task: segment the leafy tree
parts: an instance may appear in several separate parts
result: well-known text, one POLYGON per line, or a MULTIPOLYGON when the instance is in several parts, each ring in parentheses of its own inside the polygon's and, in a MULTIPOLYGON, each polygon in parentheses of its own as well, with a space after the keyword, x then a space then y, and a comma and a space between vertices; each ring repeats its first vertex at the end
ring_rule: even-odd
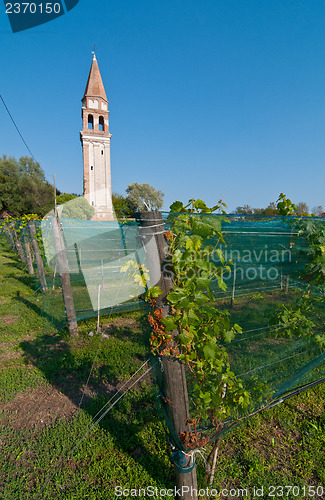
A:
POLYGON ((61 193, 61 194, 57 196, 56 201, 57 205, 62 205, 78 197, 79 196, 75 194, 65 193, 61 193))
POLYGON ((236 214, 249 215, 277 215, 278 211, 278 210, 274 202, 271 202, 268 206, 267 208, 253 208, 249 205, 245 205, 241 207, 237 207, 236 211, 235 212, 236 214))
POLYGON ((58 210, 59 214, 62 218, 67 218, 83 220, 90 220, 94 213, 94 209, 83 196, 78 197, 71 195, 75 197, 69 201, 65 202, 62 206, 62 210, 58 210))
POLYGON ((133 217, 135 216, 135 212, 133 208, 130 203, 128 198, 123 196, 123 195, 117 193, 113 193, 112 196, 112 200, 115 213, 118 219, 119 218, 126 218, 133 217))
MULTIPOLYGON (((58 206, 62 205, 72 200, 78 196, 76 195, 77 194, 61 193, 58 191, 57 192, 56 202, 57 206, 58 206)), ((43 211, 42 216, 44 216, 53 210, 54 210, 54 196, 53 198, 50 202, 43 206, 43 211)))
POLYGON ((323 216, 325 215, 325 211, 323 207, 320 205, 318 206, 316 206, 312 208, 312 214, 318 216, 323 216))
POLYGON ((18 166, 19 170, 22 175, 28 175, 34 179, 39 181, 46 182, 46 180, 44 172, 40 166, 38 162, 37 164, 32 158, 25 156, 20 158, 18 162, 18 166))
POLYGON ((299 202, 296 206, 296 212, 295 210, 296 215, 301 216, 305 216, 309 215, 309 209, 308 205, 304 202, 299 202))
POLYGON ((279 214, 279 215, 283 216, 287 216, 292 215, 295 213, 296 209, 296 205, 292 203, 290 199, 288 198, 287 198, 285 194, 281 193, 277 201, 277 206, 279 214))
POLYGON ((255 210, 256 209, 252 209, 250 205, 243 205, 245 206, 240 206, 236 208, 235 213, 238 214, 252 215, 253 214, 253 210, 255 210))
POLYGON ((128 186, 126 190, 127 194, 127 199, 131 206, 135 210, 149 210, 147 211, 157 210, 161 209, 163 205, 163 200, 164 194, 161 190, 157 190, 152 186, 146 183, 142 184, 137 183, 133 183, 128 186))
POLYGON ((46 181, 44 173, 39 164, 29 157, 21 157, 19 161, 12 157, 8 157, 4 155, 0 160, 0 210, 5 211, 14 216, 19 217, 26 213, 34 213, 38 215, 43 215, 44 211, 44 205, 54 201, 54 196, 53 187, 46 181))
POLYGON ((278 215, 278 209, 275 203, 273 202, 272 202, 264 209, 262 209, 262 215, 278 215))

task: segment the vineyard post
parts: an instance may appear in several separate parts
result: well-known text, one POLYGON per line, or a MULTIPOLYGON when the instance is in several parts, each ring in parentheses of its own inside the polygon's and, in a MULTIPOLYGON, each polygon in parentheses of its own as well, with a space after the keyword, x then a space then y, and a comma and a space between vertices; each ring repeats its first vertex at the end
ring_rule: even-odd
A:
POLYGON ((236 262, 234 262, 233 277, 232 295, 231 296, 231 307, 235 306, 234 305, 235 297, 236 279, 236 262))
POLYGON ((5 225, 5 235, 9 236, 8 237, 7 239, 8 239, 11 246, 14 251, 16 250, 16 248, 14 239, 11 227, 9 226, 11 225, 5 225))
POLYGON ((78 334, 78 327, 71 286, 68 261, 66 254, 64 240, 59 217, 53 217, 52 222, 52 226, 56 256, 57 267, 59 271, 60 278, 65 309, 69 332, 72 337, 77 336, 78 334))
POLYGON ((11 227, 15 243, 16 248, 21 261, 24 265, 26 262, 26 261, 22 246, 16 230, 13 226, 12 224, 11 227))
POLYGON ((28 266, 28 270, 30 275, 34 275, 34 269, 32 260, 32 256, 31 252, 30 243, 29 239, 28 234, 25 227, 23 229, 23 238, 26 256, 28 266))
MULTIPOLYGON (((187 423, 187 419, 190 419, 189 405, 187 387, 185 373, 185 366, 176 359, 171 357, 163 356, 160 360, 162 372, 162 399, 169 420, 177 436, 182 432, 188 432, 191 430, 187 423)), ((142 238, 148 237, 155 235, 159 258, 162 271, 160 280, 157 284, 164 293, 157 298, 157 306, 163 310, 163 317, 169 316, 169 307, 166 301, 166 297, 173 286, 173 281, 171 277, 167 276, 164 268, 168 261, 168 245, 164 233, 164 223, 160 212, 154 211, 152 212, 139 212, 140 223, 144 230, 142 232, 142 238), (144 228, 147 228, 147 235, 144 228)), ((195 465, 191 472, 183 473, 179 472, 178 468, 175 465, 177 487, 182 492, 181 496, 176 495, 183 500, 192 500, 197 498, 195 493, 197 489, 197 478, 195 465)), ((172 334, 178 335, 177 330, 172 334)))
POLYGON ((33 250, 34 252, 37 269, 37 272, 43 292, 46 292, 47 288, 47 285, 43 263, 39 247, 36 238, 36 232, 35 223, 32 219, 28 222, 28 226, 31 238, 33 250))

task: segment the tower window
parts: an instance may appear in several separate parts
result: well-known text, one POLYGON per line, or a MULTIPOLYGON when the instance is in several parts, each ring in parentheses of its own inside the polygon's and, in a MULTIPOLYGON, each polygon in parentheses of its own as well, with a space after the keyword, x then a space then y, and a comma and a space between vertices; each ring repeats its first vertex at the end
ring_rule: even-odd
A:
POLYGON ((88 117, 88 129, 93 130, 94 126, 94 120, 93 115, 89 114, 88 117))
POLYGON ((102 151, 101 149, 101 155, 105 154, 104 153, 103 149, 102 151))
POLYGON ((93 166, 91 166, 91 170, 93 170, 93 166))
POLYGON ((103 116, 100 116, 99 119, 99 129, 100 131, 104 131, 105 126, 104 124, 104 120, 103 116))

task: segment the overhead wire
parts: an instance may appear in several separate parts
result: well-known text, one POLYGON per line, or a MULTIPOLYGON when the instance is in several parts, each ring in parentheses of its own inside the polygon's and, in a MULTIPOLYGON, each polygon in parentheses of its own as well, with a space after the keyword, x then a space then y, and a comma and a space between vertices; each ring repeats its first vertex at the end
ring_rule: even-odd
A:
MULTIPOLYGON (((32 152, 21 132, 18 126, 9 109, 2 95, 0 93, 0 98, 8 114, 21 139, 35 163, 39 163, 38 162, 32 152)), ((45 176, 52 181, 52 177, 45 172, 43 171, 45 176)))
POLYGON ((27 149, 34 161, 37 163, 37 162, 34 156, 24 138, 17 125, 4 100, 4 99, 0 93, 0 97, 9 116, 19 135, 27 149))

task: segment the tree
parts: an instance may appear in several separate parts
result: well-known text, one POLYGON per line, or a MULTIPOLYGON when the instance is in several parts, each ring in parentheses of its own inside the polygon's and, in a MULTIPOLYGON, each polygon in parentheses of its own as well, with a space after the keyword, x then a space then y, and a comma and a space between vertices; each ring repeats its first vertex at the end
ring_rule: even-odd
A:
POLYGON ((32 158, 24 156, 19 159, 18 164, 18 168, 20 173, 24 176, 24 175, 28 175, 35 180, 46 182, 46 180, 44 172, 40 166, 39 163, 35 162, 32 158))
POLYGON ((304 202, 299 202, 296 206, 296 212, 295 210, 296 215, 301 216, 305 216, 309 215, 309 209, 308 205, 304 202))
POLYGON ((61 193, 61 194, 57 196, 56 201, 57 205, 62 205, 78 197, 79 196, 75 194, 65 193, 61 193))
POLYGON ((62 210, 58 210, 60 217, 64 218, 68 218, 82 220, 89 220, 93 217, 94 213, 94 209, 83 196, 77 197, 73 195, 69 195, 74 197, 62 205, 61 204, 62 210))
POLYGON ((278 215, 278 209, 275 203, 276 202, 270 202, 267 208, 263 209, 263 215, 278 215))
POLYGON ((235 211, 236 214, 247 215, 275 215, 279 212, 274 202, 271 202, 268 206, 267 208, 253 208, 249 205, 245 205, 241 207, 237 207, 235 211))
POLYGON ((21 157, 19 161, 12 157, 7 157, 5 154, 0 160, 0 210, 5 211, 14 216, 19 217, 27 213, 34 213, 38 215, 45 215, 44 206, 49 203, 54 201, 54 196, 53 187, 46 181, 44 172, 38 163, 31 158, 27 157, 21 157))
POLYGON ((319 206, 316 206, 312 208, 312 213, 316 215, 317 216, 325 216, 323 215, 325 212, 323 208, 320 204, 319 206))
POLYGON ((125 197, 122 195, 117 193, 113 193, 112 196, 112 201, 115 213, 117 218, 126 218, 133 217, 135 216, 135 212, 129 201, 127 197, 125 197))
POLYGON ((157 210, 161 209, 163 205, 163 200, 164 194, 161 190, 157 190, 152 186, 146 183, 142 184, 137 183, 133 183, 128 186, 126 190, 127 194, 127 199, 131 206, 135 210, 145 211, 146 210, 150 211, 157 210))
POLYGON ((246 205, 238 207, 237 207, 235 211, 236 214, 251 215, 253 214, 253 210, 250 205, 246 205))

